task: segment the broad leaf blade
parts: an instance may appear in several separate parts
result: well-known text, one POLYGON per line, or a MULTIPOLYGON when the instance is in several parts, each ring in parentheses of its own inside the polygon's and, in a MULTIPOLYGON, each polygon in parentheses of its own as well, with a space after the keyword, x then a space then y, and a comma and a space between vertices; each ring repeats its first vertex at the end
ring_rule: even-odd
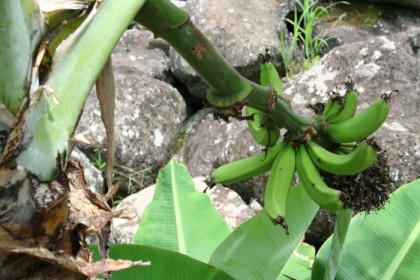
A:
MULTIPOLYGON (((346 240, 344 244, 342 257, 336 279, 418 279, 420 272, 420 179, 396 189, 385 208, 377 213, 370 214, 365 217, 365 213, 361 213, 353 218, 348 231, 346 240)), ((313 279, 319 279, 323 277, 326 262, 331 244, 331 236, 321 248, 316 258, 313 271, 313 279)))
POLYGON ((289 258, 277 280, 281 280, 285 279, 286 280, 293 279, 302 280, 311 278, 311 274, 313 262, 315 258, 315 247, 304 242, 300 242, 296 249, 294 250, 292 254, 289 258))
MULTIPOLYGON (((112 277, 113 280, 135 280, 140 279, 144 280, 151 279, 149 280, 162 279, 168 280, 189 279, 224 279, 229 280, 233 278, 224 272, 207 264, 182 254, 164 249, 148 246, 133 244, 110 244, 110 258, 115 259, 126 259, 134 261, 142 260, 151 262, 151 266, 141 267, 135 267, 113 272, 112 277)), ((95 261, 99 260, 99 254, 96 245, 90 245, 90 249, 94 252, 93 258, 95 261)))
POLYGON ((301 185, 297 185, 291 189, 289 196, 289 204, 287 210, 286 219, 288 223, 290 235, 286 235, 284 229, 277 224, 273 224, 264 209, 255 216, 237 228, 215 251, 210 260, 210 264, 215 266, 225 271, 237 279, 276 279, 290 256, 300 241, 319 208, 307 195, 301 185))
POLYGON ((207 262, 215 248, 227 237, 231 230, 223 218, 214 208, 206 194, 196 192, 193 182, 185 166, 179 163, 175 160, 171 160, 166 167, 159 172, 154 199, 146 209, 138 229, 134 237, 133 243, 138 244, 154 246, 175 251, 186 254, 199 260, 207 262))

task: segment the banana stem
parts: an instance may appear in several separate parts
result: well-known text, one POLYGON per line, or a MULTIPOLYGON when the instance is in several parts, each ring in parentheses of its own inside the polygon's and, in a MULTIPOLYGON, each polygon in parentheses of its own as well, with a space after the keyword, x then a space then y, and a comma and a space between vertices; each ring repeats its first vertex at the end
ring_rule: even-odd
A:
POLYGON ((188 13, 182 10, 167 0, 148 0, 134 19, 153 32, 156 37, 160 37, 167 41, 194 69, 203 80, 211 87, 207 97, 208 101, 214 108, 237 108, 246 104, 251 107, 256 108, 266 113, 274 122, 288 130, 288 138, 293 139, 304 137, 311 127, 320 133, 325 129, 325 123, 320 119, 305 119, 292 111, 287 100, 281 97, 277 98, 276 106, 268 106, 272 97, 272 90, 258 85, 246 79, 233 68, 191 21, 188 13))
POLYGON ((332 280, 335 278, 337 271, 341 255, 342 248, 344 243, 347 232, 350 222, 352 215, 352 209, 342 209, 338 211, 335 226, 327 265, 325 271, 324 276, 324 280, 332 280))

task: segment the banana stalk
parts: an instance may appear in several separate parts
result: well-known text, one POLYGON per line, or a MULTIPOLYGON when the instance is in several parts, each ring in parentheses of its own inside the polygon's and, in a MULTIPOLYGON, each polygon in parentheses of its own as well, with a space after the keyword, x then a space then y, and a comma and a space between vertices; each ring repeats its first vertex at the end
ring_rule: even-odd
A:
POLYGON ((94 83, 116 44, 131 20, 143 4, 145 0, 133 0, 115 1, 105 0, 90 15, 80 28, 61 44, 57 49, 49 79, 32 95, 31 108, 12 133, 13 137, 9 138, 2 161, 9 160, 15 151, 19 151, 16 161, 44 180, 52 179, 56 172, 56 161, 57 153, 62 154, 66 151, 69 138, 74 130, 86 99, 94 83), (22 135, 18 132, 23 129, 22 135))

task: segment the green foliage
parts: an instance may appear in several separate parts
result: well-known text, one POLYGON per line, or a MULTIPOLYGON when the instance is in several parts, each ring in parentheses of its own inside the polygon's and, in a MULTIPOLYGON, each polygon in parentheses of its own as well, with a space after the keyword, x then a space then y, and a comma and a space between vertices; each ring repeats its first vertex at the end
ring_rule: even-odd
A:
POLYGON ((289 258, 281 273, 277 278, 277 280, 283 280, 298 279, 302 280, 311 278, 311 273, 313 262, 315 258, 315 247, 303 242, 300 242, 296 249, 293 252, 289 258))
POLYGON ((284 33, 280 33, 280 48, 279 50, 285 66, 286 76, 291 77, 299 72, 301 68, 307 70, 319 60, 319 55, 321 47, 327 45, 327 39, 318 36, 314 36, 314 27, 317 21, 323 16, 327 14, 332 7, 338 4, 347 4, 347 2, 341 1, 333 3, 325 7, 319 5, 319 1, 303 0, 304 1, 297 0, 293 1, 298 5, 302 13, 299 16, 297 7, 294 8, 294 15, 293 20, 289 19, 285 20, 293 26, 293 35, 290 40, 289 46, 287 46, 286 37, 284 33))
POLYGON ((301 185, 297 185, 291 189, 289 196, 289 201, 286 216, 288 223, 290 235, 286 235, 284 228, 270 219, 264 209, 255 216, 237 228, 216 250, 211 257, 210 264, 215 266, 225 271, 237 279, 275 279, 279 274, 305 233, 317 211, 319 207, 308 196, 301 185))
POLYGON ((149 245, 179 252, 185 254, 202 261, 208 261, 215 248, 230 234, 231 230, 223 218, 214 208, 208 196, 203 193, 196 192, 194 184, 185 166, 179 163, 175 160, 171 160, 159 173, 154 197, 151 203, 146 209, 133 240, 135 244, 149 245))
MULTIPOLYGON (((363 212, 354 217, 351 221, 337 274, 335 279, 417 279, 420 274, 420 206, 420 179, 403 186, 394 192, 385 208, 375 213, 367 215, 363 212)), ((322 279, 328 258, 328 253, 331 245, 332 237, 330 237, 321 248, 315 260, 312 279, 322 279)))
MULTIPOLYGON (((154 247, 135 244, 110 244, 110 249, 109 253, 111 258, 116 259, 123 259, 135 261, 141 260, 145 262, 150 260, 151 266, 135 267, 113 272, 112 277, 113 280, 135 280, 139 279, 146 280, 152 280, 163 279, 167 280, 196 279, 217 280, 221 279, 226 280, 234 279, 224 272, 207 264, 185 255, 172 251, 154 247)), ((93 260, 97 262, 100 258, 96 245, 89 245, 90 249, 93 250, 93 260)))

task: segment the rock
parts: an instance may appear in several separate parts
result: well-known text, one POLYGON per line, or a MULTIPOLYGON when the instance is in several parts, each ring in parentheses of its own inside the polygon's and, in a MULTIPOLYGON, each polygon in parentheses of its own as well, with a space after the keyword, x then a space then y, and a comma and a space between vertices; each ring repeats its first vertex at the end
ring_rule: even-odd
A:
MULTIPOLYGON (((132 219, 130 220, 115 218, 112 221, 110 241, 114 243, 131 243, 145 209, 152 200, 154 195, 155 185, 143 189, 139 192, 129 196, 122 200, 116 209, 125 209, 132 214, 132 219)), ((220 185, 217 185, 206 192, 209 196, 211 201, 216 209, 225 219, 228 224, 234 229, 255 214, 253 210, 245 204, 243 200, 233 191, 220 185)), ((202 192, 207 186, 204 182, 204 177, 197 177, 193 179, 198 192, 202 192)))
MULTIPOLYGON (((277 32, 279 28, 284 28, 284 25, 279 22, 282 7, 277 0, 269 0, 262 3, 258 0, 247 1, 246 5, 240 1, 230 0, 191 0, 186 2, 185 10, 189 12, 192 20, 208 38, 227 60, 233 66, 242 74, 251 80, 258 81, 259 73, 258 53, 264 53, 264 48, 269 48, 273 54, 277 54, 277 50, 279 43, 277 32)), ((201 80, 194 71, 172 48, 170 54, 172 71, 188 88, 191 94, 200 97, 204 97, 207 87, 201 80)), ((275 57, 273 61, 277 66, 280 66, 279 57, 275 57)))
POLYGON ((174 79, 170 73, 170 61, 168 57, 165 53, 165 45, 168 48, 167 44, 162 44, 162 40, 157 40, 153 38, 153 33, 147 30, 140 30, 135 28, 126 31, 121 38, 112 55, 113 67, 114 71, 127 74, 145 75, 151 77, 170 83, 174 79))
MULTIPOLYGON (((147 169, 153 174, 170 158, 178 139, 180 127, 186 116, 186 108, 184 100, 176 89, 164 82, 149 77, 122 72, 115 73, 116 89, 115 130, 116 163, 125 168, 132 169, 135 174, 147 169)), ((79 143, 78 146, 86 153, 92 152, 98 147, 105 148, 106 139, 104 127, 101 122, 99 104, 95 95, 91 94, 87 101, 77 131, 89 137, 92 143, 88 145, 79 143)), ((153 182, 153 175, 140 180, 146 179, 146 184, 153 182)), ((135 185, 133 191, 143 186, 135 185)))
POLYGON ((420 10, 420 2, 417 0, 368 0, 371 2, 385 3, 394 4, 401 6, 413 8, 419 10, 420 10))
MULTIPOLYGON (((201 112, 197 113, 203 117, 200 121, 196 121, 196 125, 189 128, 189 133, 186 134, 182 151, 180 152, 182 160, 186 164, 191 176, 205 176, 209 177, 213 170, 223 164, 261 152, 262 147, 257 145, 248 131, 246 122, 232 119, 230 123, 221 122, 214 120, 210 110, 204 117, 201 112)), ((258 176, 249 180, 227 186, 239 194, 246 202, 250 202, 252 198, 257 198, 261 203, 266 180, 266 176, 258 176)))
POLYGON ((408 37, 400 41, 393 41, 385 36, 378 36, 366 41, 362 41, 337 47, 321 59, 317 64, 288 83, 285 87, 285 94, 291 100, 293 108, 309 117, 313 113, 304 108, 306 104, 326 100, 328 91, 334 89, 336 84, 346 80, 347 75, 353 79, 355 89, 359 92, 360 108, 365 108, 383 93, 398 89, 401 93, 394 94, 391 103, 392 108, 389 117, 383 127, 379 129, 375 136, 379 144, 388 152, 393 175, 400 174, 397 178, 397 186, 417 178, 420 169, 419 154, 419 142, 418 129, 420 125, 420 120, 418 116, 420 84, 418 76, 420 69, 419 61, 409 46, 408 37), (407 175, 403 179, 402 175, 407 175))
POLYGON ((87 184, 90 190, 95 192, 99 194, 102 194, 103 181, 103 177, 101 171, 96 168, 85 154, 76 147, 72 151, 71 155, 70 160, 77 160, 80 162, 84 169, 84 176, 87 184))

